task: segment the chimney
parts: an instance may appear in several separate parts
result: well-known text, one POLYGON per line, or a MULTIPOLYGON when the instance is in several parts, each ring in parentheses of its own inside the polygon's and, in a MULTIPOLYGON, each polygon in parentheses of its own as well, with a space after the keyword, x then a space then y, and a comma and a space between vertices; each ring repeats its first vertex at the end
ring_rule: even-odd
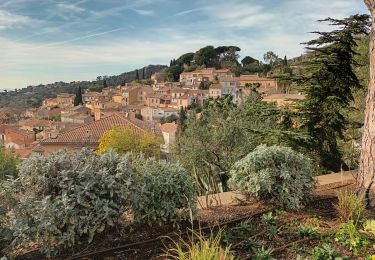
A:
POLYGON ((133 111, 129 111, 129 120, 135 120, 136 119, 135 112, 133 111))

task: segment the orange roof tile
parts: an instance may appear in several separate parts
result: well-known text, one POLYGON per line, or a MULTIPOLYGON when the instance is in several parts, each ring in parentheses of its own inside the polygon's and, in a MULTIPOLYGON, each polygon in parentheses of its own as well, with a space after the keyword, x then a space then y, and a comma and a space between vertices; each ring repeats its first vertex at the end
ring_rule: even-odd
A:
POLYGON ((80 144, 85 143, 98 144, 100 139, 104 133, 113 129, 113 127, 120 127, 127 128, 139 133, 143 133, 151 130, 151 126, 139 120, 130 120, 124 116, 117 113, 110 116, 104 118, 98 121, 92 122, 65 132, 61 133, 55 138, 51 138, 41 141, 41 144, 59 144, 63 143, 68 144, 80 144))

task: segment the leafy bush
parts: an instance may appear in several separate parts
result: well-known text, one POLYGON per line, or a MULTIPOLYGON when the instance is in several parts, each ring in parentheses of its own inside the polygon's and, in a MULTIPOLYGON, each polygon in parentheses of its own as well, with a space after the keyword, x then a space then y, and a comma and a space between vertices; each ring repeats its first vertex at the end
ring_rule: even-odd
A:
POLYGON ((93 237, 109 227, 119 223, 121 215, 133 213, 135 221, 143 223, 165 222, 170 221, 174 222, 189 216, 194 217, 196 203, 194 186, 191 179, 187 173, 180 165, 168 163, 129 154, 121 156, 111 152, 99 155, 92 151, 85 149, 73 154, 63 151, 51 154, 47 158, 36 154, 21 165, 19 179, 6 182, 7 192, 0 190, 0 209, 4 209, 5 214, 0 214, 0 221, 3 222, 3 218, 10 209, 14 219, 4 218, 6 223, 14 236, 13 245, 28 245, 32 242, 42 245, 42 251, 50 255, 57 252, 62 248, 70 247, 82 241, 92 242, 93 237), (8 196, 12 190, 15 196, 8 196), (6 206, 13 203, 13 207, 6 206))
POLYGON ((127 165, 128 158, 109 153, 99 157, 91 151, 84 149, 73 155, 65 151, 52 154, 46 158, 39 155, 34 155, 21 166, 20 179, 24 192, 17 208, 17 218, 13 226, 16 244, 26 244, 31 241, 41 243, 45 252, 50 255, 55 248, 75 245, 80 237, 87 237, 89 243, 96 234, 100 233, 107 227, 112 226, 117 222, 122 213, 126 211, 130 195, 130 189, 134 184, 133 172, 127 165))
POLYGON ((264 145, 260 145, 253 152, 249 153, 246 157, 235 163, 231 170, 231 177, 230 184, 232 188, 240 192, 262 198, 270 201, 288 210, 296 210, 302 208, 306 203, 310 197, 311 193, 315 186, 315 182, 313 178, 314 168, 310 159, 298 153, 287 147, 272 146, 268 147, 264 145))
POLYGON ((340 260, 349 259, 343 255, 339 253, 333 248, 328 244, 323 244, 314 248, 314 249, 311 256, 313 260, 340 260))
POLYGON ((132 165, 137 177, 135 189, 132 202, 132 207, 135 221, 139 222, 152 224, 156 222, 161 223, 161 222, 170 221, 174 222, 190 218, 195 214, 196 202, 196 193, 192 178, 184 168, 179 164, 175 164, 156 160, 152 158, 147 159, 142 156, 135 156, 132 161, 132 165))
POLYGON ((305 226, 301 224, 297 228, 298 235, 302 238, 315 236, 318 232, 317 228, 306 226, 305 226))
POLYGON ((335 237, 336 241, 340 243, 344 248, 351 251, 356 255, 368 245, 369 243, 368 239, 360 233, 358 231, 356 227, 353 222, 350 222, 343 225, 340 230, 336 233, 335 237))
POLYGON ((233 255, 230 251, 230 246, 222 247, 220 246, 221 236, 222 232, 221 231, 215 236, 212 232, 208 239, 200 232, 196 232, 192 231, 192 234, 188 241, 181 240, 178 242, 173 241, 173 247, 168 249, 166 253, 168 259, 184 260, 199 259, 210 259, 230 260, 235 259, 233 255))
POLYGON ((343 222, 348 223, 346 222, 352 221, 357 225, 360 220, 362 220, 364 212, 365 212, 366 208, 364 201, 364 200, 355 195, 353 192, 346 190, 337 193, 338 198, 338 202, 335 206, 335 208, 338 213, 339 219, 343 222))

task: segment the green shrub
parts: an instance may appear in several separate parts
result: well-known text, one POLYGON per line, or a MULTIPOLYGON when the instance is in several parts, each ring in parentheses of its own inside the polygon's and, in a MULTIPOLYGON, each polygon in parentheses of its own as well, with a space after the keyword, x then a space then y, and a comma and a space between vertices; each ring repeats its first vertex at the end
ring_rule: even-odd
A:
POLYGON ((357 255, 361 250, 365 249, 368 244, 369 244, 369 240, 364 236, 360 233, 358 232, 357 228, 352 221, 343 225, 340 230, 336 233, 335 237, 336 241, 340 243, 345 249, 352 251, 354 255, 357 255))
POLYGON ((168 221, 175 222, 185 219, 189 219, 195 215, 196 203, 196 191, 192 179, 186 170, 179 164, 170 163, 163 161, 159 161, 152 158, 145 158, 142 156, 135 156, 132 161, 132 167, 136 173, 137 179, 132 201, 132 207, 135 221, 148 224, 159 223, 168 221))
POLYGON ((253 152, 249 153, 246 157, 235 163, 231 170, 231 175, 230 184, 232 188, 242 193, 262 198, 268 200, 285 209, 290 210, 296 210, 304 207, 309 198, 315 186, 315 182, 313 178, 314 168, 310 159, 298 153, 287 147, 272 146, 268 147, 264 145, 260 145, 253 152))
POLYGON ((121 157, 113 153, 109 153, 98 157, 94 152, 84 149, 74 154, 64 151, 52 154, 46 158, 39 155, 34 155, 21 166, 20 179, 24 192, 17 208, 17 216, 13 226, 15 237, 15 244, 26 244, 30 242, 36 242, 42 244, 42 250, 48 254, 54 253, 55 249, 62 247, 69 247, 77 243, 78 239, 84 237, 90 242, 96 234, 101 233, 104 229, 117 223, 122 213, 128 209, 130 189, 134 184, 133 172, 128 166, 127 157, 121 157))
POLYGON ((327 244, 321 244, 323 245, 316 246, 313 251, 311 256, 313 260, 340 260, 349 259, 336 251, 331 245, 327 244))
POLYGON ((347 190, 345 190, 337 193, 338 198, 338 202, 335 206, 335 208, 338 214, 340 220, 345 223, 352 221, 356 225, 363 219, 363 215, 366 209, 366 207, 363 199, 362 199, 357 196, 352 192, 347 190))
POLYGON ((42 246, 42 251, 49 255, 56 253, 61 249, 70 247, 81 242, 91 242, 94 236, 100 233, 109 227, 120 223, 121 215, 133 213, 135 221, 145 223, 175 221, 191 216, 195 213, 196 200, 193 182, 187 173, 180 165, 168 163, 129 154, 121 156, 111 152, 99 156, 92 151, 85 149, 75 153, 70 153, 63 151, 51 154, 46 157, 34 155, 21 165, 19 177, 14 183, 9 181, 7 191, 14 191, 14 196, 7 199, 6 195, 11 193, 0 191, 0 209, 5 209, 5 213, 0 215, 0 222, 3 216, 7 216, 6 212, 12 210, 13 219, 5 219, 14 237, 12 246, 25 245, 36 243, 42 246), (13 208, 1 206, 8 200, 7 205, 14 204, 13 208))
POLYGON ((220 244, 221 238, 221 231, 215 236, 211 231, 211 235, 207 238, 200 232, 196 232, 192 231, 192 234, 188 241, 181 240, 177 242, 172 240, 174 245, 166 251, 167 259, 186 260, 196 259, 199 260, 214 260, 218 259, 223 260, 233 260, 234 257, 230 250, 230 245, 223 248, 220 244))

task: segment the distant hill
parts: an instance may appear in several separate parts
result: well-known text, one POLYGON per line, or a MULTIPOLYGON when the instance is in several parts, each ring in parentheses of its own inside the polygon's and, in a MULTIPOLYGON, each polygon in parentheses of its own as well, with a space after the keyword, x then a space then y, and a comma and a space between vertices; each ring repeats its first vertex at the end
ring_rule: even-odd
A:
POLYGON ((49 98, 53 98, 60 93, 75 93, 77 87, 79 86, 83 89, 87 89, 92 86, 99 85, 103 85, 104 79, 109 87, 113 87, 119 85, 130 82, 136 79, 136 75, 138 70, 138 76, 140 80, 145 79, 149 79, 152 74, 163 70, 168 67, 164 65, 150 65, 139 69, 127 72, 114 76, 98 76, 95 81, 74 81, 69 83, 63 82, 57 82, 45 85, 29 86, 25 88, 0 92, 0 108, 6 108, 16 114, 18 114, 28 108, 35 107, 39 107, 44 99, 49 98))

